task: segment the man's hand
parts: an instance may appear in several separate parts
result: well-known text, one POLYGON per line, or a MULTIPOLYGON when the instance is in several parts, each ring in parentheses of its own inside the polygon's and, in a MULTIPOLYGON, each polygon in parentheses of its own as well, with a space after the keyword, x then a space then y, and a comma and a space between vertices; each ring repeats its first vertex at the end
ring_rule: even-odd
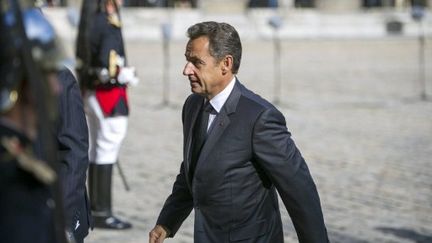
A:
POLYGON ((149 233, 149 243, 163 243, 166 237, 167 237, 167 233, 165 229, 161 226, 160 225, 156 225, 149 233))

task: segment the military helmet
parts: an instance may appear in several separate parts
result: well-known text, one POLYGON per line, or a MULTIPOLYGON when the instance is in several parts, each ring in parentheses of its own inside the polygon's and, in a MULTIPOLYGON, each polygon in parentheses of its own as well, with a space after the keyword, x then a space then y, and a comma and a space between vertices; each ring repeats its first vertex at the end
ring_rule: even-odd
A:
POLYGON ((58 71, 63 67, 65 56, 58 39, 52 26, 43 15, 40 9, 35 7, 32 1, 27 2, 15 0, 5 0, 0 3, 0 102, 0 113, 7 111, 15 104, 18 98, 18 88, 20 84, 26 77, 27 73, 25 65, 23 51, 24 45, 29 45, 31 56, 41 74, 58 71), (21 6, 21 9, 16 10, 21 6), (24 34, 22 33, 24 28, 24 34))

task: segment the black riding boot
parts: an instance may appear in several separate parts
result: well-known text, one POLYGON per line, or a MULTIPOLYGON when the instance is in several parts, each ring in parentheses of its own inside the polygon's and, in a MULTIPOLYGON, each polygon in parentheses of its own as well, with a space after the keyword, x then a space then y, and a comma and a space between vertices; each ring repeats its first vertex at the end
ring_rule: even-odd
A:
POLYGON ((112 164, 106 164, 100 165, 94 164, 90 164, 89 171, 89 190, 91 205, 92 214, 94 227, 99 228, 112 229, 119 230, 131 228, 133 226, 129 223, 121 220, 116 217, 112 215, 112 197, 111 193, 112 183, 112 164))

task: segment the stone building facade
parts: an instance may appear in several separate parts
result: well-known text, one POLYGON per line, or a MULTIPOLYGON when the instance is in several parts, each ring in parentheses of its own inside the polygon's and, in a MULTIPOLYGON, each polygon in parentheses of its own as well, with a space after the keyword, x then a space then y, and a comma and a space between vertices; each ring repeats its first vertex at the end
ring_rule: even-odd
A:
MULTIPOLYGON (((280 8, 292 9, 299 8, 310 8, 322 11, 354 11, 372 8, 395 8, 400 10, 408 8, 413 4, 422 4, 430 8, 432 7, 432 0, 234 0, 236 1, 228 0, 123 0, 126 6, 153 7, 164 7, 187 8, 197 8, 205 10, 222 10, 230 12, 237 11, 243 11, 252 6, 262 7, 263 6, 271 7, 276 5, 280 8)), ((77 2, 81 2, 84 0, 48 0, 46 1, 52 5, 64 5, 77 4, 77 2)))

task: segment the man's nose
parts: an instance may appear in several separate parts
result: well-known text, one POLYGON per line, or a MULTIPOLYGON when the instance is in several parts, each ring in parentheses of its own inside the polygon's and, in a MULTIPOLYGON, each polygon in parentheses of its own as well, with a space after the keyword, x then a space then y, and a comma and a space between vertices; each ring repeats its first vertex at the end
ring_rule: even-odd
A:
POLYGON ((193 65, 189 62, 187 62, 183 70, 183 75, 187 76, 193 74, 191 65, 193 65))

